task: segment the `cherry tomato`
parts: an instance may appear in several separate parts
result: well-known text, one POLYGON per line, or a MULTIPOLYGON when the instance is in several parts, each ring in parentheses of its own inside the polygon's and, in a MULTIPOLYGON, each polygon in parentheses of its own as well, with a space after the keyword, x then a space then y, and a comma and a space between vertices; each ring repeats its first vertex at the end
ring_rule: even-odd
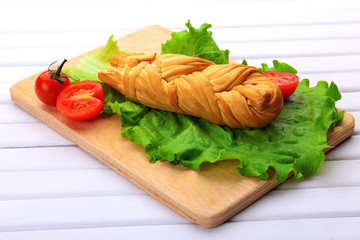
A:
POLYGON ((288 98, 296 89, 298 85, 299 81, 299 77, 296 75, 291 73, 285 72, 284 72, 265 71, 264 74, 274 82, 278 85, 282 93, 283 97, 284 100, 288 98))
POLYGON ((96 117, 101 111, 103 106, 104 100, 104 95, 102 87, 100 83, 93 81, 80 81, 69 85, 62 90, 59 95, 57 99, 57 104, 56 104, 58 111, 66 117, 75 120, 87 120, 96 117))
MULTIPOLYGON (((56 101, 59 93, 60 93, 62 89, 69 85, 70 83, 68 76, 61 73, 61 70, 66 61, 66 59, 65 59, 56 71, 50 70, 46 71, 40 74, 36 80, 35 83, 34 89, 37 96, 43 103, 50 105, 56 105, 56 101)), ((50 67, 53 63, 49 66, 50 69, 50 67)))

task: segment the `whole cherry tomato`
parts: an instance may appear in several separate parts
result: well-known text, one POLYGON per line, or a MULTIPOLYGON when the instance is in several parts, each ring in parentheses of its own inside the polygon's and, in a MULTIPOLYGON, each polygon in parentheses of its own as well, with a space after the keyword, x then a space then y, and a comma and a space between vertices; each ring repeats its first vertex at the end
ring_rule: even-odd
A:
POLYGON ((299 77, 296 75, 291 73, 285 72, 284 72, 264 71, 263 73, 274 82, 278 85, 282 93, 282 95, 284 100, 288 98, 291 94, 293 94, 297 87, 299 82, 299 77))
POLYGON ((64 60, 61 64, 57 69, 56 71, 50 70, 50 67, 53 63, 49 65, 48 71, 46 71, 40 74, 36 80, 35 85, 35 92, 38 98, 44 103, 50 105, 56 105, 57 98, 62 89, 69 85, 70 83, 68 76, 62 73, 61 72, 63 66, 67 60, 65 58, 64 60))
POLYGON ((104 95, 102 87, 99 82, 91 81, 84 81, 76 82, 65 87, 60 93, 57 99, 57 104, 56 104, 58 111, 66 117, 75 120, 87 120, 95 117, 101 112, 104 102, 104 95))

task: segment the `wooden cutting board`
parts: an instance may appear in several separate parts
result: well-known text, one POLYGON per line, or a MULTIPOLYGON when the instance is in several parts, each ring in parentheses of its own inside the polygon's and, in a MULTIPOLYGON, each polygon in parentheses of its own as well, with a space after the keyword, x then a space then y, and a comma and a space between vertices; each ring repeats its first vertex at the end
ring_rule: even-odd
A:
MULTIPOLYGON (((179 166, 172 166, 167 161, 150 164, 142 146, 133 143, 121 136, 121 123, 118 116, 107 117, 101 116, 90 121, 78 122, 67 119, 57 112, 56 108, 41 103, 37 98, 34 92, 34 83, 40 72, 13 85, 10 90, 12 100, 21 107, 51 127, 83 149, 137 185, 153 197, 189 220, 204 227, 214 227, 224 222, 278 185, 274 178, 264 181, 254 178, 243 177, 234 168, 240 163, 236 160, 223 161, 213 164, 203 164, 200 171, 196 171, 179 166)), ((160 52, 161 44, 170 38, 170 31, 159 26, 150 26, 117 40, 121 50, 129 52, 142 52, 147 53, 160 52)), ((327 134, 329 145, 335 146, 351 135, 354 130, 355 121, 351 115, 346 113, 343 123, 327 134)), ((80 56, 68 61, 66 67, 72 67, 82 56, 80 56)))

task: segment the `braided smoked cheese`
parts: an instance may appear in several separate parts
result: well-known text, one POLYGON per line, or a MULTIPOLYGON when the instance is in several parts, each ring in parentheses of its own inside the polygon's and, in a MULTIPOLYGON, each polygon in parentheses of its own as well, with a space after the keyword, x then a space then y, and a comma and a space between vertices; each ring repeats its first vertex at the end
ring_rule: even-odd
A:
POLYGON ((110 65, 97 74, 100 80, 119 91, 132 101, 138 102, 150 107, 204 118, 210 122, 219 125, 226 125, 232 128, 261 128, 273 121, 281 112, 283 105, 283 99, 279 87, 263 74, 255 67, 238 64, 227 64, 217 65, 210 61, 199 58, 176 54, 166 54, 157 56, 156 54, 134 54, 120 53, 110 58, 110 65))

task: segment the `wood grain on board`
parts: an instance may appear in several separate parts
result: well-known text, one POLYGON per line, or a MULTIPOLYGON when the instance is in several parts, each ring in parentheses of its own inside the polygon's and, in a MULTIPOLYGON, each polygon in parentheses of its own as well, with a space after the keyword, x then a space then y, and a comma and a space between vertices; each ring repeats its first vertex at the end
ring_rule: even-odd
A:
MULTIPOLYGON (((42 104, 35 95, 33 88, 38 73, 13 85, 10 91, 12 100, 21 107, 98 159, 140 187, 150 195, 189 220, 204 227, 214 227, 227 220, 278 185, 274 178, 264 181, 254 178, 243 177, 234 168, 240 163, 236 160, 223 161, 213 164, 207 163, 203 164, 200 171, 196 171, 180 166, 174 166, 166 162, 149 163, 149 158, 145 155, 144 148, 121 136, 121 122, 118 116, 101 116, 89 121, 80 122, 67 119, 57 112, 55 107, 42 104)), ((161 45, 171 38, 169 30, 159 26, 149 26, 124 37, 118 40, 118 45, 121 50, 129 52, 160 53, 161 45)), ((328 141, 331 146, 335 146, 350 136, 354 132, 355 119, 347 112, 343 122, 328 134, 328 141)), ((66 67, 72 66, 83 56, 79 56, 68 61, 66 67)))

